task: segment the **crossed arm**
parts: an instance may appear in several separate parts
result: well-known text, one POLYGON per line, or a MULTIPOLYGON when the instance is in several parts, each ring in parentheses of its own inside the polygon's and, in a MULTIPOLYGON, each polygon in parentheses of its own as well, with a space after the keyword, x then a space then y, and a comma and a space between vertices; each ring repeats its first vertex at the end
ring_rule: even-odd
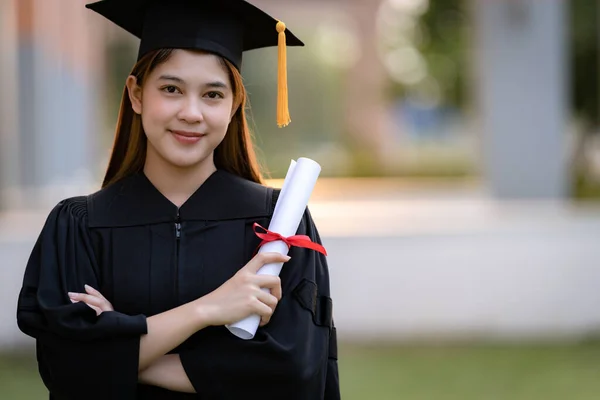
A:
POLYGON ((148 385, 156 386, 173 391, 189 393, 196 393, 182 365, 180 358, 178 354, 168 354, 162 356, 148 367, 144 370, 140 371, 139 376, 139 382, 148 385))
MULTIPOLYGON (((173 391, 189 393, 196 393, 184 369, 178 354, 168 354, 160 355, 160 352, 166 352, 174 339, 173 332, 164 328, 172 325, 169 320, 176 319, 182 321, 189 321, 187 329, 182 330, 192 333, 203 325, 200 318, 193 314, 195 310, 184 305, 174 310, 170 313, 164 313, 148 319, 148 330, 154 333, 152 338, 147 336, 140 341, 140 362, 138 378, 140 383, 159 387, 173 391)), ((85 285, 86 294, 80 293, 69 293, 72 302, 83 301, 99 315, 103 312, 115 311, 112 305, 99 291, 89 286, 85 285)))

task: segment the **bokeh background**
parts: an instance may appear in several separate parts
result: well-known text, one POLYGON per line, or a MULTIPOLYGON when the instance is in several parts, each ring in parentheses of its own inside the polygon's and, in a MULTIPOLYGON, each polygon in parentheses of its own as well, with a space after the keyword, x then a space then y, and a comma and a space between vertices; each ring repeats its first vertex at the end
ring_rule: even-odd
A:
MULTIPOLYGON (((600 395, 600 195, 600 6, 596 0, 251 0, 282 20, 308 44, 288 51, 292 123, 286 130, 275 127, 276 49, 248 53, 242 70, 251 99, 253 131, 272 185, 280 185, 290 160, 303 156, 315 159, 324 167, 310 206, 329 253, 335 317, 340 339, 340 369, 343 399, 527 400, 598 399, 600 395)), ((107 162, 124 82, 136 58, 137 41, 84 8, 85 0, 0 0, 0 399, 47 399, 37 373, 32 340, 18 331, 15 319, 16 300, 28 254, 50 208, 63 198, 97 191, 107 162)))

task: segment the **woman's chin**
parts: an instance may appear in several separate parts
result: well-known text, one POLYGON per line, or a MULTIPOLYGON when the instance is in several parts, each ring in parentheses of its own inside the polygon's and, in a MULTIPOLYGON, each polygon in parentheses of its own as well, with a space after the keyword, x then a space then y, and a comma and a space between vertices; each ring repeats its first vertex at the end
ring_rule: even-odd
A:
POLYGON ((187 169, 196 168, 203 164, 207 157, 191 157, 188 155, 184 157, 170 157, 165 160, 174 167, 183 169, 187 169))
POLYGON ((172 146, 165 146, 161 148, 153 147, 149 146, 146 161, 154 164, 184 169, 191 168, 196 168, 208 162, 212 162, 212 151, 208 152, 207 149, 201 147, 193 149, 191 148, 183 149, 172 146))

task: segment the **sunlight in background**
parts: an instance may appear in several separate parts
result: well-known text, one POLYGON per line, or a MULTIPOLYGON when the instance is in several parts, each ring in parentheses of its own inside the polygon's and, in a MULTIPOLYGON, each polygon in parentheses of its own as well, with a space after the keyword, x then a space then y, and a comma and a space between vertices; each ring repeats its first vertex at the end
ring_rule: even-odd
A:
POLYGON ((361 51, 358 39, 358 31, 352 19, 346 15, 342 14, 331 15, 324 21, 320 22, 316 29, 315 35, 317 39, 316 43, 319 53, 323 61, 332 67, 341 69, 348 68, 356 64, 361 56, 361 51))

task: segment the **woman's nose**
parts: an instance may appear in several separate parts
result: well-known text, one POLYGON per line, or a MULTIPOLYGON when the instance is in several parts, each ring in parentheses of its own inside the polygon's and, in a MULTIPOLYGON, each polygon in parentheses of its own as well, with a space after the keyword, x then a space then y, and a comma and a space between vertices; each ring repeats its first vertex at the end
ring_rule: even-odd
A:
POLYGON ((201 103, 195 99, 190 99, 186 100, 183 104, 178 116, 182 120, 191 124, 201 122, 203 121, 203 114, 202 110, 201 103))

